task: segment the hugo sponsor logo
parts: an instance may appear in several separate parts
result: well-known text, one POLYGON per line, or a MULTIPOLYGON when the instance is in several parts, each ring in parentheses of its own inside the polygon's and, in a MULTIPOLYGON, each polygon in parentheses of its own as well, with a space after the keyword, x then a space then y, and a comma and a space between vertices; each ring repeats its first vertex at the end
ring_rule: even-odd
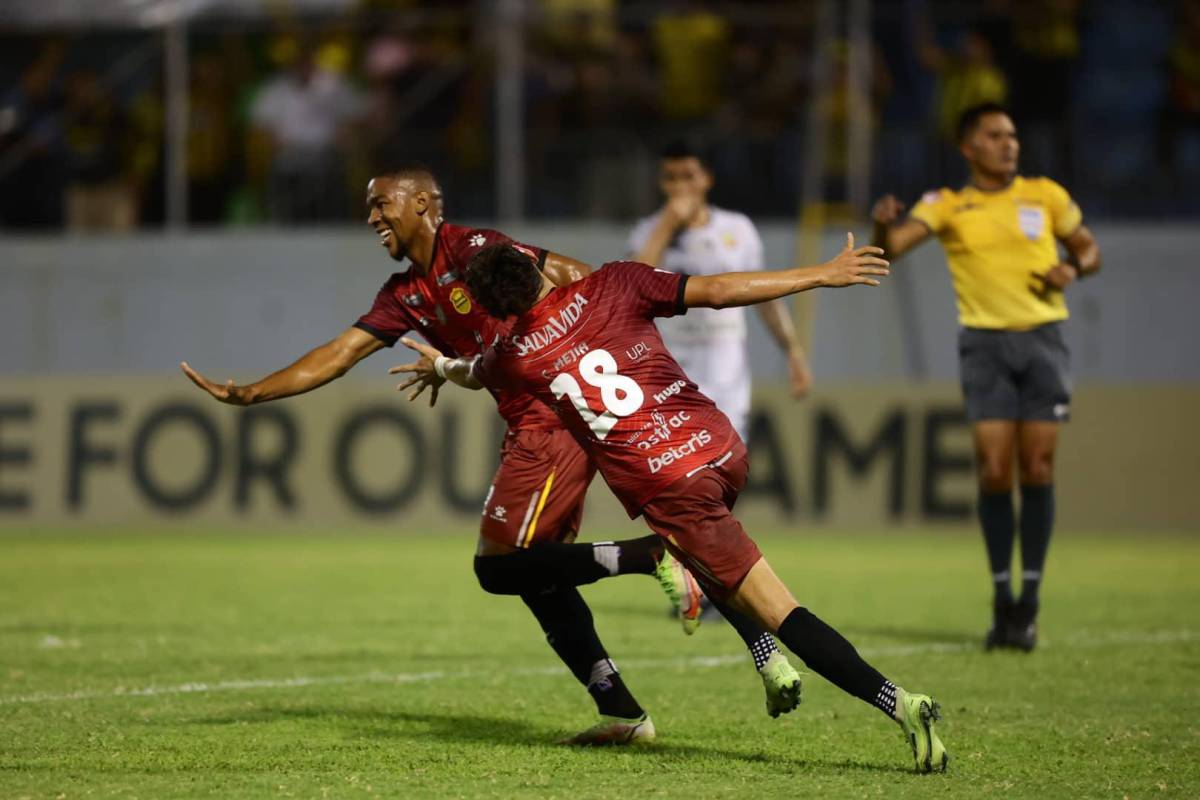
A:
POLYGON ((660 404, 670 397, 679 393, 686 384, 684 380, 678 380, 666 387, 661 391, 652 395, 656 402, 656 404, 660 404))
POLYGON ((708 430, 704 429, 692 435, 688 440, 677 446, 668 448, 661 455, 648 457, 646 462, 652 475, 675 462, 694 454, 712 442, 712 437, 708 430))
POLYGON ((556 317, 551 317, 542 329, 525 335, 516 335, 512 337, 512 342, 519 357, 538 351, 564 336, 581 317, 583 307, 589 302, 583 295, 577 292, 574 297, 565 307, 561 309, 556 317))

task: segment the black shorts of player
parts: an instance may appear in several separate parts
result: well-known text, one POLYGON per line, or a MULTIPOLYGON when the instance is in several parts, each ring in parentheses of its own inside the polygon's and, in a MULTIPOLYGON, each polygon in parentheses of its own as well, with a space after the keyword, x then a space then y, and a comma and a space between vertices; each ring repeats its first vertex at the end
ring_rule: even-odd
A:
POLYGON ((1017 331, 962 328, 959 334, 960 374, 967 416, 971 422, 993 419, 1066 422, 1069 417, 1070 401, 1069 353, 1064 340, 1061 323, 1053 322, 1029 330, 1017 331))

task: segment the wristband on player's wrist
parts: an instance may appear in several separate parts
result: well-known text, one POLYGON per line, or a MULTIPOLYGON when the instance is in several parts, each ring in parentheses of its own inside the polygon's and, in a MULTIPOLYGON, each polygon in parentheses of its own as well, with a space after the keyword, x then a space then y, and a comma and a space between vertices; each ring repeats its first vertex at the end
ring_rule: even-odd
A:
POLYGON ((440 379, 446 379, 445 368, 446 364, 451 360, 449 358, 443 355, 439 355, 433 362, 433 371, 440 379))

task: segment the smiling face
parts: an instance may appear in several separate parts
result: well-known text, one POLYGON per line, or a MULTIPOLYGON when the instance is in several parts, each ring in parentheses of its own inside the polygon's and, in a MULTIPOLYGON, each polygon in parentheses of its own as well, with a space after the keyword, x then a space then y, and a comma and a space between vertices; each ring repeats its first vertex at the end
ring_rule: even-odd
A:
POLYGON ((423 218, 430 213, 440 214, 440 191, 428 182, 409 177, 378 176, 368 183, 367 201, 368 215, 367 223, 379 234, 381 244, 394 260, 404 260, 421 227, 423 218))
POLYGON ((960 146, 962 154, 974 170, 986 175, 1001 178, 1010 178, 1016 173, 1020 148, 1014 123, 1007 114, 998 112, 984 114, 973 129, 965 136, 960 146))

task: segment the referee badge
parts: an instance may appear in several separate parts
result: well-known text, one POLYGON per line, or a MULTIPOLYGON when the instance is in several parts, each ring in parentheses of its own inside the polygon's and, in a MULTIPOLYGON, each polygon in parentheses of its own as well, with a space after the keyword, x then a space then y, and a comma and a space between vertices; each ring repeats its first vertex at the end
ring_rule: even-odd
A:
POLYGON ((1018 220, 1021 231, 1028 239, 1036 241, 1042 236, 1045 226, 1045 212, 1041 207, 1033 206, 1018 206, 1018 220))

